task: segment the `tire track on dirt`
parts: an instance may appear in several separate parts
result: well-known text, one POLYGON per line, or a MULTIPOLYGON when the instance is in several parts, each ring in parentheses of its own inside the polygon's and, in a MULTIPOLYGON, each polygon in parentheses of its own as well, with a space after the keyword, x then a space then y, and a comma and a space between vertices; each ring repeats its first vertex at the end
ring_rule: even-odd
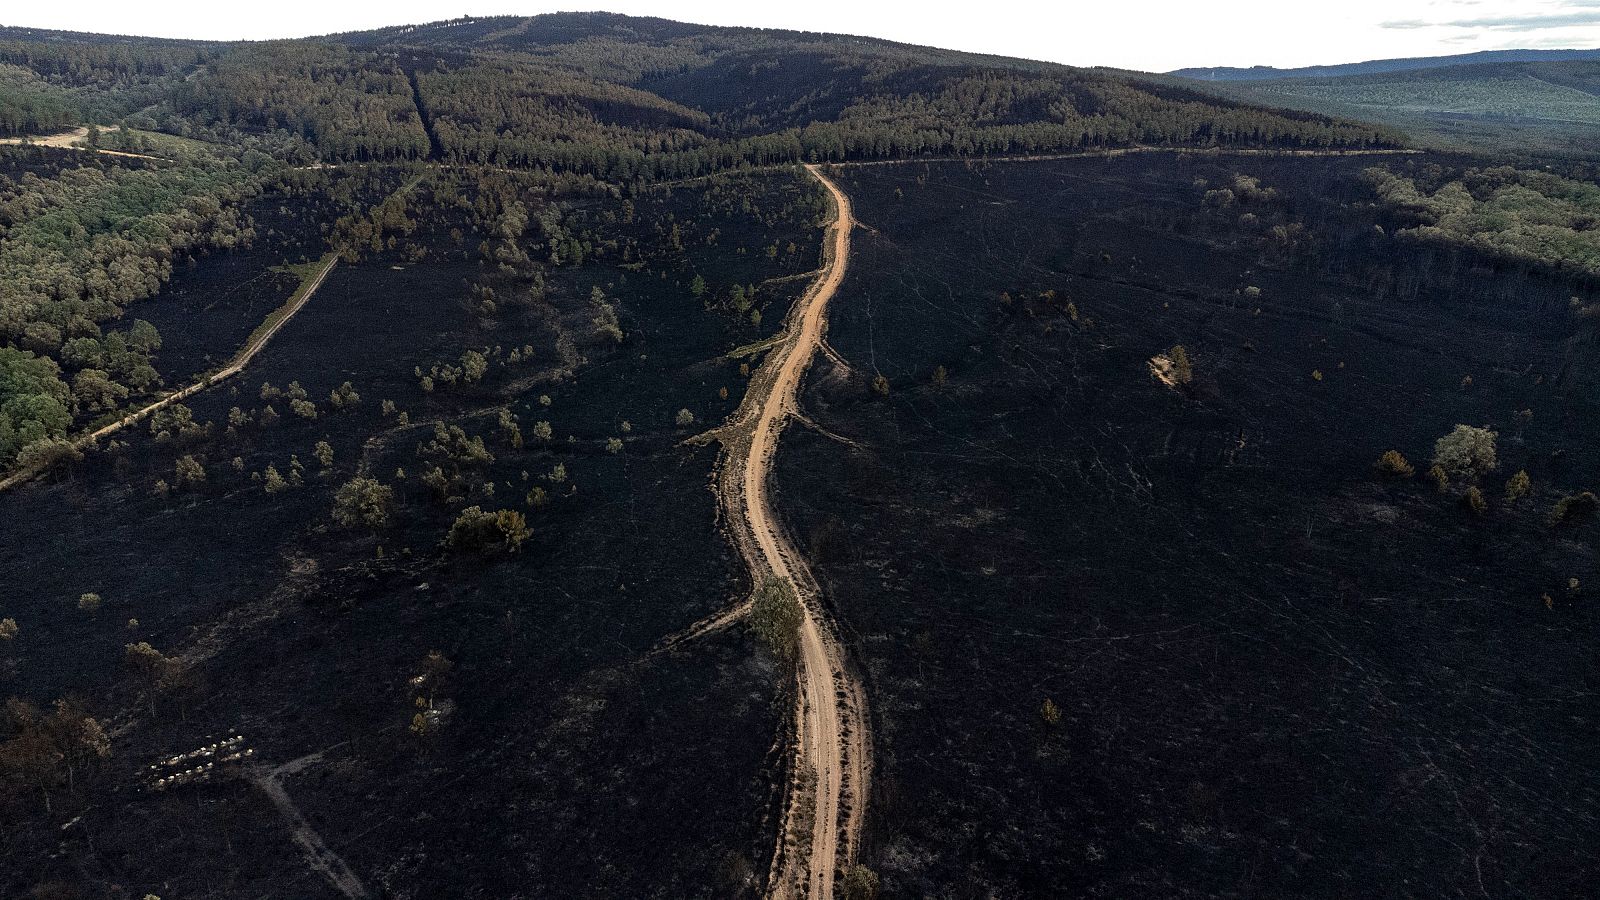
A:
POLYGON ((864 691, 851 671, 808 565, 787 536, 769 495, 771 469, 783 428, 797 409, 796 399, 801 379, 821 346, 826 327, 826 307, 843 280, 848 260, 853 222, 849 197, 814 164, 804 168, 830 193, 836 213, 824 244, 825 262, 818 278, 791 311, 782 339, 752 377, 747 394, 730 423, 719 431, 725 452, 719 476, 719 498, 736 543, 758 586, 767 576, 781 579, 792 588, 803 612, 798 631, 796 746, 783 822, 769 875, 769 897, 831 900, 836 871, 853 863, 858 849, 870 763, 864 691))

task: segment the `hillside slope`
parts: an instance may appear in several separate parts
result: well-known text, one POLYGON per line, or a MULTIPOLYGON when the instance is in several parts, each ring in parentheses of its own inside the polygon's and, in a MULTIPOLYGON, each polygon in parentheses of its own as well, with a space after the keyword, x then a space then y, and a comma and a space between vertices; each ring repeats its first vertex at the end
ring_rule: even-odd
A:
POLYGON ((1363 119, 1401 130, 1420 143, 1443 148, 1587 156, 1600 144, 1600 60, 1568 60, 1564 61, 1485 63, 1410 71, 1321 78, 1292 78, 1252 81, 1180 82, 1238 102, 1289 108, 1326 115, 1363 119))
POLYGON ((1413 71, 1460 66, 1525 62, 1545 62, 1600 59, 1600 49, 1560 49, 1554 50, 1510 49, 1439 56, 1386 59, 1343 64, 1282 68, 1268 66, 1238 67, 1195 67, 1175 70, 1166 74, 1180 77, 1213 81, 1255 81, 1297 78, 1328 78, 1413 71))
MULTIPOLYGON (((596 12, 463 20, 307 39, 249 44, 199 45, 140 39, 105 40, 63 33, 8 32, 0 43, 0 61, 19 70, 0 82, 0 106, 32 110, 50 88, 90 93, 100 84, 139 83, 151 90, 96 108, 100 117, 129 116, 141 127, 233 143, 248 141, 279 157, 300 161, 439 160, 577 171, 620 180, 686 177, 738 165, 914 156, 1049 152, 1127 144, 1325 147, 1392 146, 1399 138, 1382 129, 1300 112, 1274 112, 1176 87, 1105 72, 837 35, 701 26, 596 12)), ((39 119, 18 111, 16 129, 39 119)))

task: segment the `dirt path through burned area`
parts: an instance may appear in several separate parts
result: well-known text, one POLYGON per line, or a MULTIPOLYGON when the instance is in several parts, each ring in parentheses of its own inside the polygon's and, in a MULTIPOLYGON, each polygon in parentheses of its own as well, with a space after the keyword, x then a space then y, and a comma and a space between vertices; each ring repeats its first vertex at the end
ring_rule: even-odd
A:
POLYGON ((329 253, 312 279, 297 291, 297 295, 283 310, 274 314, 279 317, 264 331, 248 342, 225 368, 89 434, 86 443, 95 441, 136 423, 144 417, 169 405, 176 403, 242 371, 267 344, 305 305, 320 287, 337 262, 339 256, 329 253))
MULTIPOLYGON (((299 289, 287 305, 274 313, 276 320, 248 342, 234 357, 228 366, 181 389, 130 413, 94 431, 82 435, 72 442, 81 449, 134 424, 158 410, 179 402, 242 371, 290 319, 294 317, 317 291, 338 261, 338 255, 330 253, 325 258, 315 275, 299 289)), ((39 471, 21 470, 0 481, 0 492, 27 481, 37 475, 39 471)))
POLYGON ((796 747, 782 827, 769 876, 769 897, 801 897, 830 900, 837 871, 855 860, 863 817, 869 766, 865 700, 861 686, 850 670, 807 563, 789 540, 768 495, 770 473, 783 428, 796 409, 796 397, 802 377, 820 347, 826 327, 826 308, 846 273, 853 222, 849 197, 814 165, 805 168, 832 196, 836 215, 824 245, 825 263, 820 275, 790 313, 783 337, 754 375, 738 413, 721 434, 726 453, 719 477, 719 497, 736 541, 758 587, 767 576, 781 579, 793 589, 803 611, 798 631, 796 747))

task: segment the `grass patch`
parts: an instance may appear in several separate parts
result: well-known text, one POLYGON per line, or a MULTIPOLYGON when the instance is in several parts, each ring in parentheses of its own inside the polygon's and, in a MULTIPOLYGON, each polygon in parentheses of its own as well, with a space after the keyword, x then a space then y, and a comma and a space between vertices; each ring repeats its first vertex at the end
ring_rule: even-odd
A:
POLYGON ((739 347, 725 354, 725 359, 740 359, 756 355, 781 343, 784 337, 784 331, 765 339, 739 347))
POLYGON ((283 304, 265 317, 243 344, 243 348, 249 348, 274 327, 304 298, 314 282, 318 273, 337 255, 330 251, 317 260, 274 267, 272 271, 290 274, 298 278, 300 282, 296 289, 283 304))

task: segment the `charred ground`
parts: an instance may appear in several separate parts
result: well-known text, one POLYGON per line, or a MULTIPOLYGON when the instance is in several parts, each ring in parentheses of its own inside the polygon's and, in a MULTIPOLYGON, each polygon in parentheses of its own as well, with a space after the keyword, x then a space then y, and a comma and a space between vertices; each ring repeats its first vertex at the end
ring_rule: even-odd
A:
POLYGON ((772 334, 817 259, 821 200, 803 176, 734 177, 625 199, 604 188, 562 189, 533 177, 377 171, 323 176, 259 200, 257 247, 200 260, 140 309, 173 319, 174 373, 232 352, 257 317, 293 289, 280 275, 323 232, 369 236, 241 376, 194 397, 185 416, 142 425, 58 474, 4 496, 3 589, 20 630, 0 659, 3 692, 40 703, 75 696, 110 731, 113 754, 64 780, 50 775, 8 802, 0 894, 46 889, 77 895, 325 896, 335 888, 309 868, 290 823, 253 784, 275 773, 306 822, 375 895, 729 896, 751 887, 773 840, 787 708, 781 671, 760 644, 738 629, 663 655, 654 645, 749 589, 741 564, 718 532, 709 480, 714 451, 682 442, 735 407, 744 377, 730 351, 772 334), (148 766, 231 733, 244 736, 257 762, 223 777, 155 792, 148 766), (515 553, 445 544, 454 519, 470 506, 523 513, 532 533, 515 553), (339 528, 330 517, 337 489, 362 473, 395 491, 386 528, 339 528), (130 676, 124 647, 146 641, 173 665, 162 685, 130 676), (314 419, 293 412, 293 381, 316 409, 314 419), (340 408, 329 397, 347 381, 361 398, 340 408), (185 457, 206 473, 200 482, 176 474, 185 457), (482 353, 483 375, 472 379, 467 352, 482 353), (88 591, 104 598, 92 611, 77 602, 88 591), (331 466, 315 458, 319 440, 332 450, 331 466))
MULTIPOLYGON (((1597 413, 1584 355, 1593 338, 1574 310, 1595 296, 1589 280, 1392 236, 1410 223, 1374 199, 1360 160, 1157 155, 1106 160, 862 167, 839 172, 862 224, 849 275, 832 311, 829 340, 843 362, 819 363, 801 400, 818 427, 790 434, 780 461, 778 494, 867 675, 877 757, 865 860, 882 874, 886 896, 1060 896, 1557 895, 1580 892, 1599 862, 1585 839, 1600 814, 1593 742, 1595 525, 1550 525, 1556 501, 1595 486, 1597 413), (1460 480, 1441 493, 1421 477, 1437 439, 1461 422, 1499 430, 1500 469, 1480 481, 1488 512, 1466 510, 1460 480), (1152 377, 1151 359, 1184 346, 1192 377, 1174 387, 1152 377), (1373 465, 1390 448, 1418 462, 1417 478, 1381 477, 1373 465), (1533 495, 1503 500, 1505 479, 1525 468, 1533 495)), ((1431 156, 1387 163, 1412 175, 1465 163, 1431 156)))

